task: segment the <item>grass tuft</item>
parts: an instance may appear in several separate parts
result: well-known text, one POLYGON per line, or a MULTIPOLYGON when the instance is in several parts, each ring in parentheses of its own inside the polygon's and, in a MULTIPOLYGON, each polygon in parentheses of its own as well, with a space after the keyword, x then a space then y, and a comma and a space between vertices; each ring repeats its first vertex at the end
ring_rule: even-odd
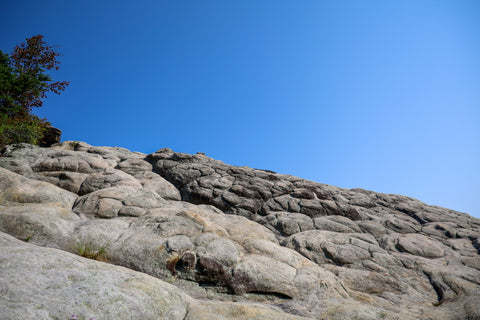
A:
POLYGON ((104 262, 108 262, 107 255, 107 250, 108 244, 102 245, 97 244, 91 241, 78 240, 73 247, 73 252, 78 255, 86 258, 104 262))

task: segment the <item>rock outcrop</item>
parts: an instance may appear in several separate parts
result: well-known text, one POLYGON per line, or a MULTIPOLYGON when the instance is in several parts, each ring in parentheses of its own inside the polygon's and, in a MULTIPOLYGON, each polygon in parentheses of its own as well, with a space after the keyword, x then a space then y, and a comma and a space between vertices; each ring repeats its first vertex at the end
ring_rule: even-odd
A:
POLYGON ((39 145, 43 147, 49 147, 55 144, 56 144, 60 143, 62 131, 59 129, 51 126, 47 126, 43 135, 43 136, 40 141, 39 145))
POLYGON ((382 194, 360 189, 343 189, 269 171, 231 166, 200 153, 193 155, 163 149, 148 155, 112 147, 94 147, 82 142, 67 141, 49 149, 24 144, 6 146, 0 158, 0 319, 67 319, 72 313, 88 319, 292 319, 480 319, 480 221, 466 214, 426 204, 406 196, 382 194))

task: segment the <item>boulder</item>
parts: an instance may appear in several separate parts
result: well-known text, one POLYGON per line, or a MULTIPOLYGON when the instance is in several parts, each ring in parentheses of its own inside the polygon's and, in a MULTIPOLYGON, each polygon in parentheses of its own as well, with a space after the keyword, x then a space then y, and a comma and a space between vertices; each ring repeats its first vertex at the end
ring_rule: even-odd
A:
POLYGON ((53 185, 48 183, 29 179, 19 175, 0 167, 0 206, 15 206, 29 204, 36 204, 56 206, 70 209, 77 197, 76 195, 53 185))
POLYGON ((49 147, 55 144, 59 144, 61 140, 61 137, 62 131, 59 129, 51 126, 47 126, 42 138, 41 139, 39 145, 43 147, 49 147))
POLYGON ((141 216, 147 214, 151 208, 161 207, 166 202, 159 195, 152 191, 147 189, 131 187, 133 186, 120 186, 104 188, 87 194, 77 199, 73 207, 74 212, 101 218, 110 218, 118 216, 141 216))
POLYGON ((162 198, 172 200, 181 200, 181 196, 179 190, 175 188, 172 184, 165 179, 159 175, 154 173, 152 165, 148 162, 142 159, 136 158, 128 159, 121 162, 115 167, 131 175, 137 179, 143 186, 149 189, 158 193, 162 198))
POLYGON ((141 188, 142 186, 135 178, 128 174, 122 171, 114 169, 108 168, 103 171, 95 173, 88 175, 82 183, 78 191, 78 195, 84 195, 101 189, 110 188, 108 187, 127 186, 141 188))

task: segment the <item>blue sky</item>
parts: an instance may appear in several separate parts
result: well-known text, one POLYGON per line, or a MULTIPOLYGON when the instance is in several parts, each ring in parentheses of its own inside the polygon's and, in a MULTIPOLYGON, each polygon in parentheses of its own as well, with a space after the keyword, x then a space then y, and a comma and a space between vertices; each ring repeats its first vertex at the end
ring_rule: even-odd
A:
POLYGON ((398 193, 480 217, 480 125, 480 2, 475 0, 375 1, 286 1, 282 0, 248 1, 219 0, 187 1, 45 1, 4 0, 0 2, 0 49, 7 52, 32 35, 43 34, 48 43, 60 46, 62 69, 53 74, 54 80, 67 80, 72 83, 61 96, 50 95, 37 113, 63 130, 63 140, 80 140, 95 145, 119 146, 147 153, 166 147, 179 152, 201 152, 230 164, 267 169, 345 188, 358 187, 385 193, 398 193))

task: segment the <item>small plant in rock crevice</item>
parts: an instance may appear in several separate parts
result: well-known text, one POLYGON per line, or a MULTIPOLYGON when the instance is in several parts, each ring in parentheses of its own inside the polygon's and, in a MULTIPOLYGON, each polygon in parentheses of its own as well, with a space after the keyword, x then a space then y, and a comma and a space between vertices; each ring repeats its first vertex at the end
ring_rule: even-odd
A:
POLYGON ((73 247, 73 252, 78 255, 86 258, 104 262, 108 262, 107 255, 107 250, 108 244, 99 245, 91 241, 78 240, 73 247))

